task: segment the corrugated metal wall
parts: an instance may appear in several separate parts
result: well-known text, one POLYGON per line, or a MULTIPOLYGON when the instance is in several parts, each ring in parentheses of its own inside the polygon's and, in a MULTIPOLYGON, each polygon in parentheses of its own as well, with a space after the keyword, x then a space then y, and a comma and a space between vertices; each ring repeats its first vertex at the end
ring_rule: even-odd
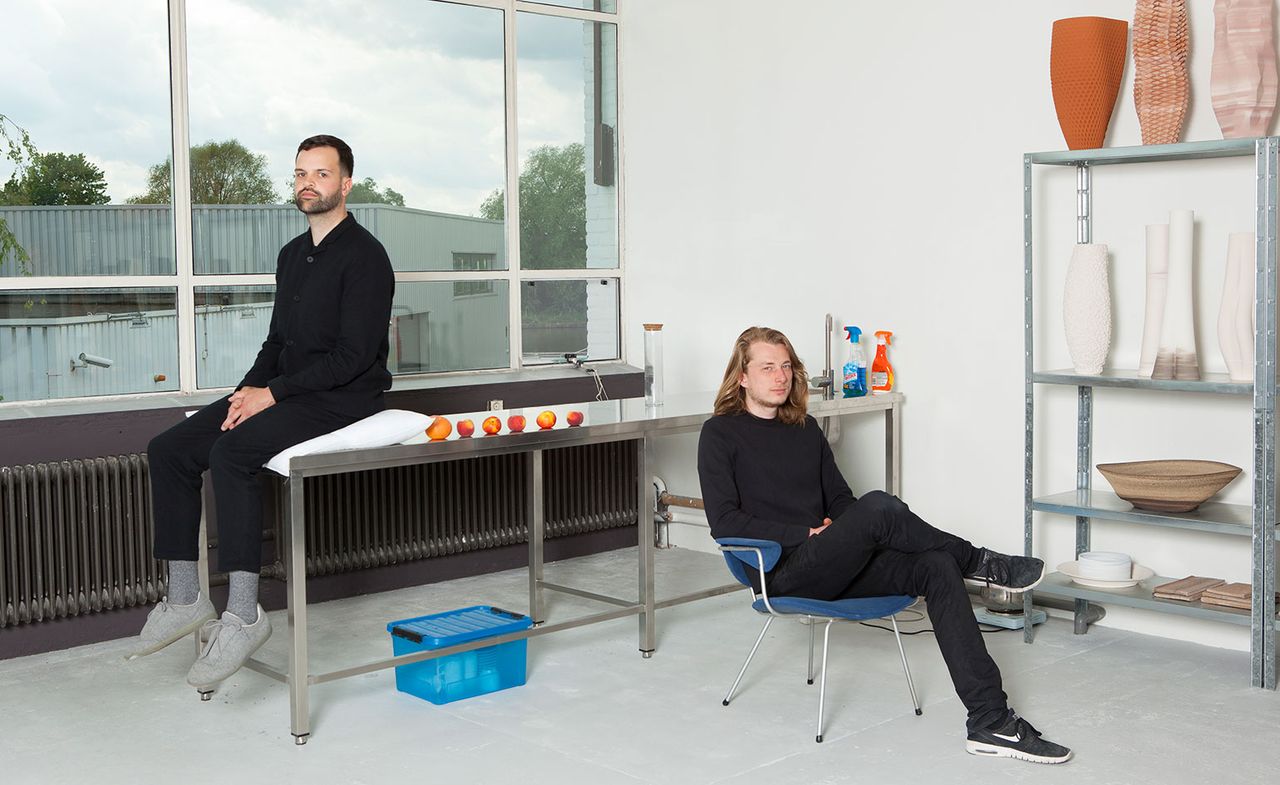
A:
MULTIPOLYGON (((103 315, 23 319, 0 319, 0 395, 5 400, 33 400, 178 390, 177 333, 174 309, 143 311, 139 317, 103 315), (111 367, 75 367, 71 365, 81 352, 112 359, 111 367)), ((493 293, 455 296, 450 282, 399 283, 389 335, 391 350, 389 367, 393 374, 500 367, 506 366, 508 354, 506 283, 496 281, 493 293)), ((213 306, 197 308, 196 323, 198 382, 204 388, 236 385, 250 366, 268 332, 272 306, 271 302, 225 308, 213 306)))
MULTIPOLYGON (((166 205, 111 205, 64 207, 0 207, 0 215, 30 256, 29 271, 38 276, 92 275, 167 275, 175 273, 171 208, 166 205)), ((505 242, 502 222, 385 205, 350 205, 350 211, 384 244, 395 268, 402 271, 453 271, 453 253, 492 254, 496 270, 505 268, 505 242)), ((273 273, 280 247, 306 229, 305 218, 291 205, 211 205, 192 208, 195 268, 199 274, 273 273)), ((0 277, 19 276, 18 265, 9 262, 0 267, 0 277)))

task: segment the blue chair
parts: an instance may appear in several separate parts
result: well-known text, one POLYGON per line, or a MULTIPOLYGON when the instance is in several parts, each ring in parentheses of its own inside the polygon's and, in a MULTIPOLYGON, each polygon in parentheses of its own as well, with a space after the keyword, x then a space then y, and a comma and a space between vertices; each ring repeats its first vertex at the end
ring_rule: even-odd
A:
POLYGON ((815 627, 818 622, 825 621, 821 679, 818 709, 816 742, 823 742, 823 717, 830 626, 837 621, 859 621, 887 618, 892 624, 916 716, 922 714, 894 615, 914 604, 915 598, 907 596, 888 596, 846 599, 827 601, 798 597, 769 597, 766 587, 766 573, 775 566, 781 555, 781 546, 773 541, 742 538, 722 538, 716 540, 732 575, 753 591, 753 609, 768 617, 740 672, 723 700, 723 705, 727 707, 774 618, 785 616, 807 617, 810 630, 808 684, 813 684, 814 677, 813 662, 815 627), (761 588, 760 594, 756 595, 750 582, 748 569, 758 571, 761 588))

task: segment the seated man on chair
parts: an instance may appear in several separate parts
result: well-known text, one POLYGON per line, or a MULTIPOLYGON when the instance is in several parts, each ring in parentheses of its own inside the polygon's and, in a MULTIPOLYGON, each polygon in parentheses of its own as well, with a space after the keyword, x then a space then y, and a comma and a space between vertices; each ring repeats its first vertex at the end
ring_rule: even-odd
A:
POLYGON ((999 554, 932 527, 894 496, 877 491, 855 499, 834 462, 832 451, 815 419, 807 414, 807 374, 789 341, 780 331, 752 326, 738 337, 716 400, 714 414, 700 432, 698 467, 707 516, 714 536, 774 540, 782 546, 782 557, 766 578, 769 594, 826 600, 883 595, 923 596, 940 649, 958 694, 967 709, 968 751, 974 754, 1017 758, 1042 763, 1061 763, 1071 758, 1071 750, 1043 739, 1037 730, 1008 708, 997 665, 988 654, 964 585, 965 578, 1020 592, 1036 585, 1045 574, 1042 560, 999 554))
POLYGON ((270 635, 270 624, 257 601, 262 543, 262 505, 257 474, 274 455, 296 444, 334 431, 383 410, 383 392, 390 387, 388 328, 395 279, 385 247, 346 210, 345 201, 352 186, 353 155, 349 146, 339 138, 322 134, 302 141, 295 156, 295 206, 308 217, 309 229, 286 244, 278 255, 274 305, 268 333, 255 362, 234 393, 211 404, 153 439, 148 448, 155 536, 154 557, 169 562, 168 594, 150 613, 130 658, 151 654, 208 624, 208 640, 188 674, 188 682, 201 690, 210 689, 239 669, 270 635), (218 568, 230 574, 227 611, 218 620, 209 598, 200 592, 197 571, 202 472, 211 471, 219 528, 218 568))

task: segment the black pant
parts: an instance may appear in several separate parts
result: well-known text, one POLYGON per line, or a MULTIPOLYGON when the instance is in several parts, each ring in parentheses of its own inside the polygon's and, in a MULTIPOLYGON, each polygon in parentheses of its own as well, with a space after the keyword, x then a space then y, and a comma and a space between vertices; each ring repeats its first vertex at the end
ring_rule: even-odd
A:
POLYGON ((229 431, 219 430, 229 411, 228 399, 224 397, 152 439, 148 447, 155 538, 154 557, 163 560, 196 560, 198 556, 198 533, 201 511, 202 472, 211 469, 216 505, 218 540, 218 571, 261 571, 262 505, 258 474, 269 458, 291 446, 338 429, 360 419, 287 399, 256 414, 229 431))
POLYGON ((906 504, 890 494, 875 491, 860 498, 822 533, 811 537, 784 558, 769 576, 769 593, 825 600, 886 595, 924 596, 936 638, 958 694, 968 711, 968 730, 986 727, 1004 718, 1007 711, 1007 697, 1003 691, 999 669, 986 650, 962 577, 978 566, 980 551, 963 539, 934 528, 909 510, 906 504))

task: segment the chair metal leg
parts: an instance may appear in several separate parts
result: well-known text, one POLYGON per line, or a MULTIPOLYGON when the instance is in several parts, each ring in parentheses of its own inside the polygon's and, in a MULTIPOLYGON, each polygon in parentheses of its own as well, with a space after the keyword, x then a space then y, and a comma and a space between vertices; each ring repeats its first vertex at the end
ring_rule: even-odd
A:
POLYGON ((824 631, 824 639, 822 661, 822 671, 820 683, 820 693, 818 710, 816 742, 820 744, 823 740, 823 721, 825 690, 825 686, 828 668, 827 663, 829 643, 829 635, 831 627, 835 620, 833 619, 827 621, 824 631))
POLYGON ((922 711, 914 686, 913 681, 903 647, 899 630, 895 617, 890 617, 904 670, 916 716, 922 715, 922 711))
POLYGON ((733 695, 747 669, 770 625, 775 617, 769 616, 764 625, 738 675, 722 702, 722 705, 728 706, 733 695))
POLYGON ((807 617, 810 631, 808 667, 807 676, 807 684, 812 685, 814 682, 813 657, 814 653, 814 643, 816 632, 814 624, 815 620, 812 616, 807 617))

